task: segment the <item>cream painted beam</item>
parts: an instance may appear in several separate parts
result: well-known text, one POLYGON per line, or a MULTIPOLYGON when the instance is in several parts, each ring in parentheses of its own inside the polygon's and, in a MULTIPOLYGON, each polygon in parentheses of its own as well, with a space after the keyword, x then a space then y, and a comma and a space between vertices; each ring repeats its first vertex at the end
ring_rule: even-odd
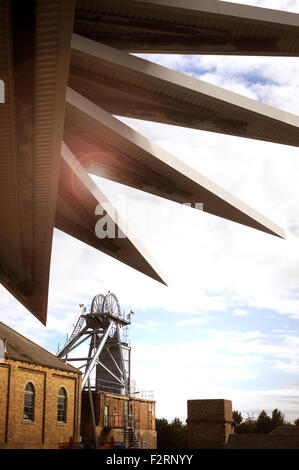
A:
POLYGON ((112 114, 193 128, 202 130, 267 141, 288 145, 299 146, 299 117, 211 84, 180 73, 74 34, 72 40, 72 50, 69 86, 112 114))
POLYGON ((122 0, 111 0, 92 3, 86 0, 78 0, 76 6, 76 12, 74 32, 114 47, 131 52, 164 53, 242 55, 299 56, 299 14, 215 0, 122 0))
POLYGON ((105 177, 171 200, 182 203, 202 203, 204 211, 233 221, 284 238, 284 233, 282 229, 226 191, 181 161, 118 120, 73 90, 67 89, 67 104, 65 130, 64 137, 70 148, 87 170, 99 176, 105 177))
POLYGON ((161 283, 165 284, 160 269, 145 248, 134 235, 108 199, 90 177, 79 161, 64 142, 61 151, 63 162, 61 168, 59 191, 56 218, 56 227, 61 230, 91 246, 105 253, 161 283), (109 237, 100 238, 96 230, 96 225, 103 215, 108 226, 112 229, 109 237))

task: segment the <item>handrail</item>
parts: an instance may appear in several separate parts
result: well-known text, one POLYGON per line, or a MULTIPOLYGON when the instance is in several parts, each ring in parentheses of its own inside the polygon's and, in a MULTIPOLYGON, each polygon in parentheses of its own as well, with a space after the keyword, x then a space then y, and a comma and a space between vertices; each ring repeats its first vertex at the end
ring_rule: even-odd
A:
POLYGON ((104 391, 110 393, 114 393, 120 395, 124 395, 133 398, 146 400, 153 401, 154 399, 154 392, 151 390, 147 390, 131 391, 128 385, 123 387, 115 382, 109 381, 102 379, 91 379, 90 382, 91 389, 97 391, 104 391))
POLYGON ((107 415, 104 415, 104 427, 113 427, 126 428, 130 428, 134 430, 136 429, 136 424, 139 424, 139 419, 136 419, 133 415, 115 414, 111 414, 107 415))

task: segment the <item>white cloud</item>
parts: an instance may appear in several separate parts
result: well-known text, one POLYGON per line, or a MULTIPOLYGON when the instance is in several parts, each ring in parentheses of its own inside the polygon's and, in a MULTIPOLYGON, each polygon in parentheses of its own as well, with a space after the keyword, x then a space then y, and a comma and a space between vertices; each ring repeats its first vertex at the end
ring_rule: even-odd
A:
POLYGON ((196 318, 192 318, 181 320, 175 323, 174 325, 175 327, 188 326, 186 327, 201 325, 206 323, 209 321, 214 319, 216 317, 207 316, 206 317, 196 318))
POLYGON ((158 322, 150 320, 146 321, 148 322, 142 323, 138 323, 134 322, 133 325, 134 328, 145 330, 149 332, 156 332, 159 328, 163 326, 163 323, 158 322))
MULTIPOLYGON (((294 293, 299 272, 298 243, 297 233, 298 229, 297 209, 299 201, 297 186, 297 174, 299 170, 298 150, 292 148, 273 144, 211 134, 198 131, 175 129, 170 126, 155 126, 159 143, 177 155, 259 211, 286 228, 287 240, 283 241, 256 231, 201 213, 185 209, 184 218, 179 210, 176 222, 176 233, 169 236, 168 225, 159 220, 159 232, 141 235, 153 253, 156 249, 156 256, 165 271, 173 273, 171 287, 176 285, 183 292, 188 291, 187 302, 193 299, 200 307, 202 299, 195 299, 198 293, 209 293, 222 311, 226 310, 228 297, 241 304, 244 299, 249 306, 272 309, 296 318, 299 313, 299 302, 294 293)), ((144 132, 153 127, 147 123, 133 123, 135 128, 141 127, 144 132)))
POLYGON ((240 310, 239 308, 234 310, 233 315, 241 317, 250 316, 253 314, 247 310, 241 309, 240 310))
POLYGON ((287 384, 274 388, 245 391, 243 390, 234 390, 230 396, 233 402, 233 408, 242 412, 243 418, 246 418, 248 414, 252 414, 256 417, 263 409, 269 414, 271 414, 272 410, 276 408, 280 409, 285 415, 287 420, 292 422, 299 417, 298 407, 299 403, 298 392, 299 384, 287 384))
MULTIPOLYGON (((152 205, 154 218, 150 228, 146 223, 145 212, 139 214, 133 228, 166 273, 169 280, 169 287, 163 286, 117 261, 55 230, 54 235, 49 298, 48 327, 44 327, 4 289, 0 287, 0 319, 40 345, 53 344, 70 331, 79 310, 79 303, 90 304, 94 295, 110 290, 116 293, 122 306, 136 311, 133 321, 137 330, 161 331, 165 326, 148 318, 147 310, 160 308, 187 317, 176 322, 185 329, 212 319, 216 313, 228 321, 227 331, 213 331, 205 340, 169 346, 166 338, 164 346, 137 344, 133 350, 133 365, 136 381, 148 383, 148 388, 156 390, 159 414, 172 416, 174 402, 183 417, 188 398, 232 398, 235 407, 244 410, 260 409, 281 404, 295 410, 296 395, 298 388, 281 386, 269 389, 258 374, 261 367, 293 375, 299 374, 298 339, 295 332, 269 332, 269 337, 260 333, 258 321, 253 332, 232 331, 231 314, 244 317, 254 308, 272 310, 273 323, 279 314, 290 320, 299 319, 299 220, 298 216, 299 198, 298 185, 299 161, 297 148, 134 120, 121 119, 271 219, 286 228, 287 241, 211 216, 167 202, 168 207, 176 208, 171 223, 156 209, 162 200, 107 182, 100 182, 116 203, 119 189, 131 201, 142 200, 144 208, 152 205), (250 379, 260 380, 261 385, 258 390, 245 392, 239 384, 250 379), (236 382, 236 386, 227 385, 228 380, 236 382)), ((149 58, 168 66, 291 112, 299 113, 299 67, 297 58, 235 57, 162 55, 149 58)), ((299 12, 299 1, 248 1, 244 3, 299 12)), ((170 330, 165 327, 165 339, 170 330)))
POLYGON ((239 384, 255 379, 259 379, 259 374, 263 375, 265 369, 280 369, 287 374, 290 361, 297 357, 297 368, 290 372, 299 375, 298 360, 298 354, 288 348, 289 336, 285 336, 285 341, 281 343, 275 336, 268 336, 256 331, 248 331, 244 332, 212 331, 206 338, 199 341, 180 342, 175 345, 164 344, 156 345, 140 343, 133 344, 133 376, 137 378, 137 384, 143 389, 155 390, 158 416, 172 418, 176 416, 186 417, 186 405, 188 399, 209 398, 225 398, 233 401, 233 408, 245 412, 255 413, 265 409, 270 411, 278 407, 292 420, 299 416, 297 412, 299 400, 298 395, 299 385, 270 387, 265 384, 260 389, 247 391, 239 384), (239 385, 233 386, 233 382, 239 385))

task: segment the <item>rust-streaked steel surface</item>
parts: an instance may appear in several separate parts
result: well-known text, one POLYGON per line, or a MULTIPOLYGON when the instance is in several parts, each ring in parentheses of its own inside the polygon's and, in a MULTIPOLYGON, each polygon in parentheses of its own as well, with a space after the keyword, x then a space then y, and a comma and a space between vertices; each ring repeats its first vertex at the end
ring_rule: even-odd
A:
POLYGON ((86 0, 78 0, 76 4, 76 11, 74 31, 79 34, 114 47, 131 52, 234 55, 275 56, 299 56, 299 22, 298 15, 286 12, 214 0, 138 0, 132 1, 106 0, 102 1, 86 0))

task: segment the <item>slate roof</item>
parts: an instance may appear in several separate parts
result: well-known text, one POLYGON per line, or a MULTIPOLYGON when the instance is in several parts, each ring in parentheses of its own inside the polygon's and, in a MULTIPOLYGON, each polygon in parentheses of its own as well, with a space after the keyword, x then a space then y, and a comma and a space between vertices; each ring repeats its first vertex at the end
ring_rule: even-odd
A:
POLYGON ((5 339, 6 341, 6 348, 5 357, 14 360, 43 366, 65 371, 76 373, 81 373, 79 370, 65 362, 46 350, 1 322, 0 323, 0 338, 5 339))

